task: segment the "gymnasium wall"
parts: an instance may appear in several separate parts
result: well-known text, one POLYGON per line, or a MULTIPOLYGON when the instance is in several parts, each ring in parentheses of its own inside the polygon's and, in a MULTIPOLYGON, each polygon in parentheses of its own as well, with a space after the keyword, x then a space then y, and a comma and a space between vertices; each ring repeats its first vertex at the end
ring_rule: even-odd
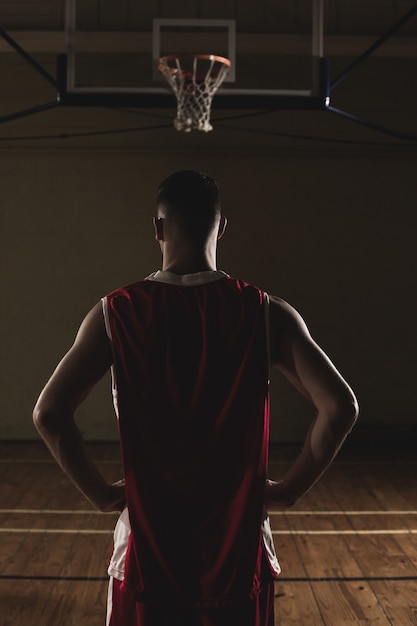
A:
MULTIPOLYGON (((9 147, 0 150, 1 194, 1 361, 0 438, 8 439, 37 437, 31 422, 31 408, 57 361, 71 343, 82 318, 101 296, 118 286, 145 276, 159 266, 159 249, 153 238, 151 220, 157 183, 172 171, 191 167, 207 171, 218 179, 223 195, 223 210, 230 220, 227 235, 220 243, 219 267, 290 301, 304 316, 313 335, 334 360, 357 393, 363 411, 354 436, 368 437, 370 433, 411 436, 415 431, 415 404, 411 368, 416 346, 415 331, 416 306, 414 276, 417 255, 412 224, 415 207, 416 171, 415 155, 384 150, 361 154, 360 150, 274 150, 226 149, 169 152, 159 149, 81 148, 65 146, 52 148, 9 147)), ((272 383, 272 439, 276 441, 300 441, 303 436, 313 412, 277 374, 272 383)), ((117 436, 111 404, 109 379, 104 380, 79 412, 79 424, 88 439, 111 439, 117 436)))

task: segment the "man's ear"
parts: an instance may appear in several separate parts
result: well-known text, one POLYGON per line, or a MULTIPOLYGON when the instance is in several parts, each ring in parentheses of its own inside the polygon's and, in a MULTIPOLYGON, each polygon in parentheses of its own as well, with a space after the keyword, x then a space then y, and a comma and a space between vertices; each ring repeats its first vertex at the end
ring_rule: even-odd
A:
POLYGON ((221 239, 222 235, 223 236, 226 229, 227 223, 227 219, 225 216, 221 215, 220 218, 219 226, 218 230, 217 239, 221 239))
POLYGON ((155 217, 153 218, 153 222, 155 233, 155 239, 158 241, 163 241, 164 239, 163 224, 163 219, 161 218, 155 217))

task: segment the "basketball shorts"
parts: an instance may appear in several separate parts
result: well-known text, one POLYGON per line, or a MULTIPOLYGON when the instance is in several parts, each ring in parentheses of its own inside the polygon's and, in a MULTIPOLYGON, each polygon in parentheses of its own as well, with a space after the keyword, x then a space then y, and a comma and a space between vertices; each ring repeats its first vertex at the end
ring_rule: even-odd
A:
POLYGON ((125 560, 130 531, 130 526, 128 512, 126 507, 120 516, 114 532, 114 549, 108 571, 110 578, 108 594, 106 626, 274 626, 274 580, 279 574, 279 566, 274 550, 268 517, 264 521, 265 531, 264 535, 265 545, 265 552, 263 556, 261 580, 263 581, 263 589, 256 598, 245 600, 239 605, 219 608, 199 609, 195 608, 164 606, 164 600, 161 596, 161 605, 156 606, 137 602, 131 593, 122 584, 124 577, 125 560))
POLYGON ((164 606, 162 597, 160 607, 136 602, 133 596, 123 587, 121 581, 110 577, 108 604, 107 626, 274 626, 274 582, 267 583, 261 592, 256 598, 243 602, 239 605, 217 608, 210 608, 202 609, 196 608, 164 606))

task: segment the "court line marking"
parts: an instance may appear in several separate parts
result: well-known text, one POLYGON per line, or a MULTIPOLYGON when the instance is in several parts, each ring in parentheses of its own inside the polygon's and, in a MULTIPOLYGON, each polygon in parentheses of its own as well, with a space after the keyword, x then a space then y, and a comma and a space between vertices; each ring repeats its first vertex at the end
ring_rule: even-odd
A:
MULTIPOLYGON (((8 464, 6 463, 15 464, 56 464, 56 461, 53 459, 30 459, 20 458, 16 459, 10 458, 0 458, 0 464, 8 464)), ((116 464, 121 465, 121 460, 115 460, 109 459, 105 460, 101 459, 93 459, 94 463, 99 464, 116 464)))
MULTIPOLYGON (((417 529, 373 529, 357 530, 353 529, 345 530, 336 530, 332 529, 320 530, 296 530, 286 529, 284 530, 272 530, 272 535, 417 535, 417 529)), ((0 533, 12 533, 49 534, 95 534, 112 535, 114 531, 102 529, 60 529, 24 528, 0 528, 0 533)))
MULTIPOLYGON (((399 515, 397 516, 417 515, 417 510, 334 510, 327 511, 325 510, 296 510, 286 510, 284 511, 270 511, 268 516, 340 516, 344 515, 349 516, 384 516, 399 515)), ((95 509, 88 510, 82 509, 78 510, 54 509, 5 509, 0 509, 0 514, 7 514, 66 515, 118 515, 121 514, 117 512, 103 513, 95 509)))
POLYGON ((363 582, 386 581, 417 581, 417 576, 412 576, 374 576, 352 577, 343 577, 345 576, 337 577, 280 577, 276 580, 277 583, 284 582, 363 582))
POLYGON ((59 515, 98 515, 102 516, 113 515, 120 515, 120 512, 115 511, 115 512, 104 513, 100 511, 95 509, 89 510, 80 510, 48 509, 0 509, 0 514, 34 514, 38 515, 42 514, 59 515))
POLYGON ((47 581, 68 581, 91 582, 109 582, 109 576, 105 577, 101 576, 47 576, 38 575, 36 576, 26 575, 14 575, 0 574, 0 580, 14 580, 47 581))
POLYGON ((292 510, 286 510, 284 511, 274 511, 268 512, 269 516, 274 515, 288 515, 295 516, 299 515, 301 516, 308 515, 327 516, 325 515, 338 516, 345 515, 358 516, 362 515, 366 516, 379 515, 417 515, 417 510, 341 510, 333 510, 329 511, 323 510, 318 511, 312 510, 300 510, 296 511, 292 510))
POLYGON ((113 535, 114 531, 113 529, 109 530, 97 529, 99 530, 89 529, 58 529, 26 528, 0 528, 0 533, 18 533, 41 534, 100 534, 113 535))
MULTIPOLYGON (((386 581, 417 581, 417 576, 373 576, 351 577, 344 576, 336 577, 283 577, 279 576, 276 583, 293 582, 297 583, 300 582, 363 582, 386 581)), ((0 574, 0 580, 29 580, 34 581, 38 580, 53 581, 70 581, 93 582, 108 582, 109 577, 99 576, 45 576, 39 575, 35 576, 27 575, 14 575, 0 574)))
POLYGON ((358 530, 354 529, 342 530, 335 530, 331 529, 321 530, 293 530, 290 529, 286 530, 272 530, 272 535, 406 535, 408 534, 413 535, 417 534, 417 529, 370 529, 358 530))
MULTIPOLYGON (((414 460, 390 460, 392 461, 376 460, 373 461, 369 460, 356 460, 334 461, 330 467, 351 466, 361 466, 365 465, 376 466, 384 465, 389 466, 413 466, 417 464, 417 461, 413 459, 414 460)), ((269 466, 285 466, 292 465, 295 459, 293 460, 271 461, 267 462, 269 466)))
MULTIPOLYGON (((361 466, 368 465, 389 467, 396 466, 413 466, 417 465, 417 461, 413 460, 405 461, 388 461, 384 460, 378 461, 358 461, 335 461, 332 465, 332 467, 354 466, 361 466)), ((54 459, 19 458, 18 458, 0 458, 0 464, 57 464, 54 459)), ((106 465, 122 465, 121 460, 113 459, 93 459, 94 463, 106 465)), ((289 460, 285 461, 269 461, 269 466, 289 466, 293 464, 294 460, 289 460)))

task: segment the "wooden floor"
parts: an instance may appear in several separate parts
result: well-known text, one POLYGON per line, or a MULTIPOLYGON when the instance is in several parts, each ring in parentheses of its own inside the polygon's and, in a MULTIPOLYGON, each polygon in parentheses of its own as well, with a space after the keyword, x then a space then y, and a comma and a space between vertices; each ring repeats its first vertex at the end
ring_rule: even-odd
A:
MULTIPOLYGON (((290 512, 271 515, 271 521, 276 548, 282 568, 282 575, 276 585, 276 625, 337 626, 345 624, 417 625, 417 456, 412 449, 370 452, 364 449, 347 448, 318 485, 290 512)), ((104 626, 107 581, 106 568, 112 545, 112 531, 117 516, 96 514, 68 482, 41 444, 0 444, 0 626, 104 626)), ((117 446, 100 444, 91 447, 93 456, 110 481, 121 477, 117 446)), ((282 475, 296 451, 288 447, 272 449, 269 475, 276 479, 282 475)))

